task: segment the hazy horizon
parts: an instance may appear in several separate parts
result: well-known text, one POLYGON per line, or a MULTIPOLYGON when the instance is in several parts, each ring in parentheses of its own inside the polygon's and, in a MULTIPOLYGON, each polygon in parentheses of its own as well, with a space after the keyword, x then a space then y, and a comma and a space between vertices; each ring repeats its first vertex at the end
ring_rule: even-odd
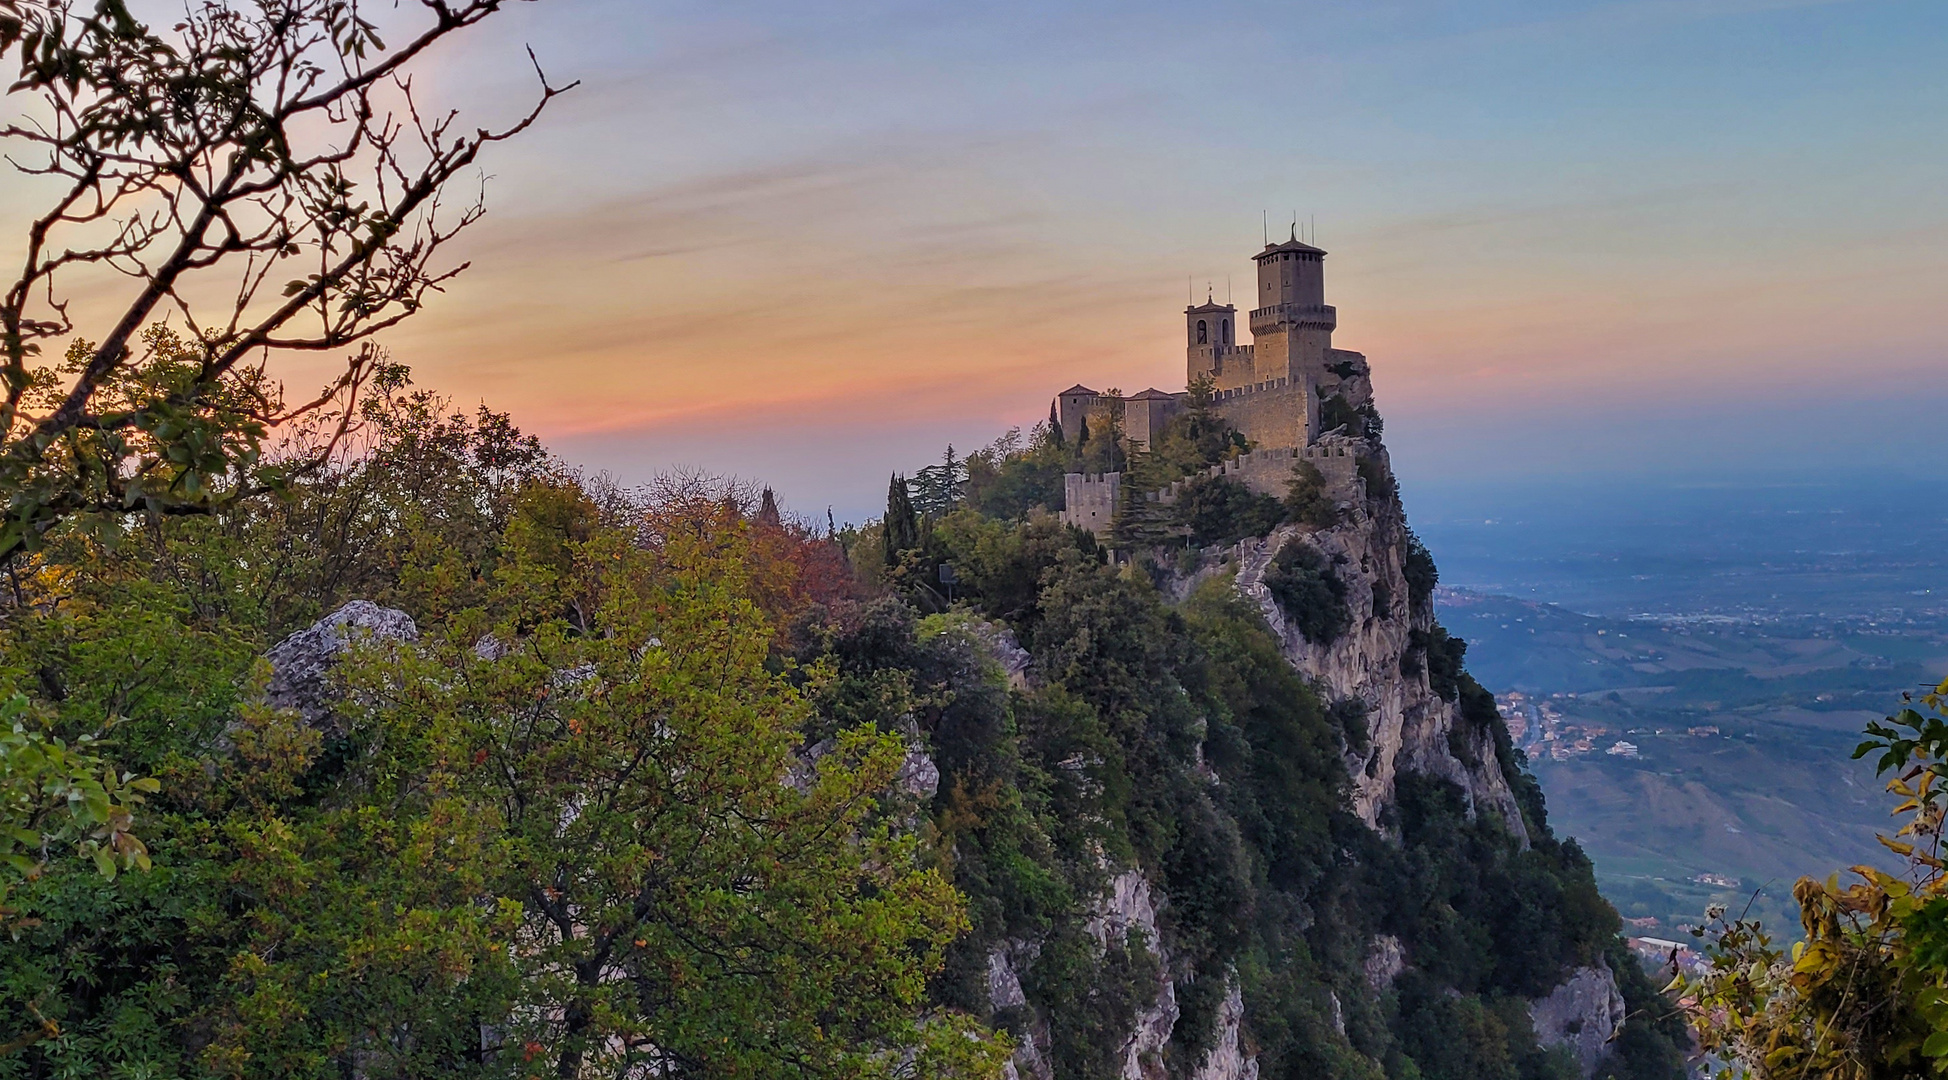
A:
MULTIPOLYGON (((1236 288, 1262 238, 1300 216, 1326 249, 1327 300, 1339 308, 1337 345, 1367 353, 1409 505, 1454 482, 1884 471, 1926 473, 1940 453, 1914 434, 1948 403, 1948 188, 1943 187, 1948 6, 1871 0, 1496 0, 1492 3, 995 5, 621 3, 617 0, 523 3, 431 59, 420 89, 473 123, 505 118, 531 93, 524 43, 558 80, 583 79, 529 134, 486 157, 488 216, 462 245, 475 267, 384 343, 456 404, 504 408, 575 463, 633 482, 678 465, 764 480, 800 515, 858 520, 877 513, 886 477, 1037 421, 1060 387, 1180 388, 1182 300, 1236 288)), ((0 226, 27 210, 22 180, 0 179, 0 226)), ((330 357, 280 369, 295 388, 322 377, 330 357)))

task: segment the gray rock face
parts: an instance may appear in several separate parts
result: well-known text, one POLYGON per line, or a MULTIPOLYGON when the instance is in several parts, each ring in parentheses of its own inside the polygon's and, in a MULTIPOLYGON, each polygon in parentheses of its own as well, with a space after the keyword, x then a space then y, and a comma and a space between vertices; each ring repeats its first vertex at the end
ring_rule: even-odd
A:
MULTIPOLYGON (((1028 1008, 1028 1003, 1019 978, 1018 967, 1032 962, 1039 953, 1039 945, 1019 940, 1006 940, 995 945, 988 955, 987 985, 990 1009, 997 1011, 1028 1008)), ((1048 1040, 1046 1026, 1031 1019, 1027 1029, 1022 1032, 1014 1056, 1004 1065, 1003 1076, 1008 1080, 1053 1080, 1052 1065, 1046 1055, 1048 1040)))
POLYGON ((1350 500, 1344 522, 1330 529, 1314 531, 1298 525, 1283 525, 1266 538, 1242 540, 1237 550, 1237 588, 1260 608, 1283 642, 1283 651, 1297 671, 1321 683, 1335 699, 1356 698, 1366 703, 1369 744, 1364 752, 1348 758, 1353 808, 1370 826, 1377 827, 1381 812, 1393 799, 1396 776, 1409 770, 1452 780, 1468 799, 1470 811, 1497 814, 1525 847, 1528 839, 1518 804, 1496 758, 1491 734, 1468 731, 1457 705, 1438 696, 1430 686, 1424 658, 1416 675, 1405 674, 1401 663, 1415 632, 1428 633, 1435 623, 1431 600, 1412 601, 1404 576, 1405 528, 1395 506, 1371 514, 1364 496, 1350 500), (1276 553, 1287 543, 1309 543, 1333 564, 1333 573, 1344 583, 1353 625, 1335 641, 1313 644, 1290 624, 1262 579, 1276 553))
POLYGON ((924 749, 916 745, 910 745, 901 766, 896 782, 900 789, 923 803, 932 800, 938 791, 940 774, 937 764, 924 749))
MULTIPOLYGON (((924 805, 937 794, 940 778, 938 766, 920 742, 910 740, 899 771, 894 778, 894 788, 924 805)), ((802 793, 809 792, 816 782, 819 762, 836 748, 836 740, 829 737, 794 753, 788 765, 785 783, 802 793)))
MULTIPOLYGON (((1256 1059, 1246 1051, 1242 1039, 1242 1026, 1245 1010, 1240 988, 1233 972, 1227 979, 1226 996, 1219 1008, 1217 1018, 1217 1039, 1190 1080, 1257 1080, 1259 1069, 1256 1059)), ((1343 1020, 1339 1025, 1343 1034, 1343 1020)))
POLYGON ((1548 996, 1530 1002, 1530 1011, 1536 1038, 1542 1046, 1565 1046, 1574 1053, 1585 1076, 1589 1076, 1609 1052, 1611 1040, 1625 1021, 1626 1008, 1612 972, 1604 961, 1597 966, 1578 969, 1548 996))
POLYGON ((1363 973, 1368 984, 1375 991, 1383 991, 1391 987, 1398 976, 1405 968, 1405 958, 1402 944, 1396 936, 1382 933, 1373 939, 1362 965, 1363 973))
MULTIPOLYGON (((1120 1080, 1164 1080, 1163 1051, 1180 1016, 1171 967, 1171 957, 1158 927, 1159 898, 1141 871, 1129 870, 1113 875, 1084 927, 1100 946, 1126 942, 1133 933, 1157 960, 1158 974, 1151 1001, 1138 1010, 1131 1030, 1118 1051, 1120 1080)), ((1256 1080, 1256 1066, 1239 1046, 1243 1001, 1234 983, 1220 1018, 1219 1046, 1195 1075, 1200 1080, 1256 1080)), ((1032 960, 1039 948, 1032 942, 1011 941, 1000 943, 989 953, 987 979, 990 1008, 997 1010, 1027 1005, 1018 976, 1018 965, 1032 960)), ((1003 1074, 1011 1080, 1054 1080, 1047 1054, 1047 1035, 1042 1023, 1032 1023, 1003 1074)))
POLYGON ((341 696, 331 680, 331 671, 351 646, 368 641, 417 642, 418 634, 414 622, 406 613, 363 600, 350 602, 309 627, 284 639, 266 654, 273 668, 265 698, 272 707, 296 710, 307 724, 336 733, 340 727, 332 711, 341 696))
POLYGON ((1013 962, 1012 947, 1018 943, 1004 943, 995 947, 988 956, 987 982, 990 1008, 997 1011, 1009 1008, 1018 1008, 1026 1005, 1026 998, 1013 962))
POLYGON ((993 657, 1005 673, 1011 688, 1021 689, 1026 686, 1026 675, 1031 663, 1031 656, 1019 643, 1012 629, 999 622, 980 620, 972 624, 993 657))
POLYGON ((1162 1050, 1170 1038, 1180 1014, 1171 972, 1171 958, 1157 926, 1157 901, 1150 884, 1141 872, 1131 870, 1116 875, 1084 928, 1101 944, 1124 941, 1132 930, 1137 931, 1158 963, 1158 983, 1153 1001, 1138 1011, 1133 1030, 1121 1049, 1121 1080, 1163 1080, 1162 1050))

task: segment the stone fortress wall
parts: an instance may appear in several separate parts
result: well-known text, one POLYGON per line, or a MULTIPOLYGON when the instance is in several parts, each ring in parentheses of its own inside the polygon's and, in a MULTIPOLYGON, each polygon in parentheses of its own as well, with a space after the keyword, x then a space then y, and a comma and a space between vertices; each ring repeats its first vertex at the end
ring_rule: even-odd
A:
MULTIPOLYGON (((1326 494, 1340 504, 1365 501, 1365 484, 1358 470, 1363 441, 1331 436, 1312 446, 1250 451, 1207 469, 1203 475, 1232 479, 1256 493, 1282 499, 1288 494, 1297 466, 1302 462, 1312 463, 1324 477, 1326 494)), ((1061 517, 1067 522, 1105 535, 1113 521, 1122 489, 1122 473, 1092 474, 1065 474, 1065 509, 1061 517)), ((1145 500, 1172 506, 1193 477, 1187 477, 1159 490, 1144 493, 1145 500)))
POLYGON ((1302 383, 1294 384, 1286 377, 1278 377, 1266 382, 1218 391, 1212 409, 1258 445, 1276 448, 1289 448, 1305 444, 1309 427, 1308 412, 1316 413, 1316 406, 1309 409, 1312 389, 1302 383))
MULTIPOLYGON (((1359 444, 1353 440, 1336 439, 1306 447, 1251 451, 1210 468, 1205 475, 1232 479, 1256 493, 1283 499, 1288 493, 1297 466, 1302 462, 1311 462, 1324 476, 1327 494, 1340 502, 1360 501, 1364 499, 1363 482, 1358 474, 1359 444)), ((1166 488, 1145 494, 1146 500, 1171 505, 1193 477, 1174 482, 1166 488)))

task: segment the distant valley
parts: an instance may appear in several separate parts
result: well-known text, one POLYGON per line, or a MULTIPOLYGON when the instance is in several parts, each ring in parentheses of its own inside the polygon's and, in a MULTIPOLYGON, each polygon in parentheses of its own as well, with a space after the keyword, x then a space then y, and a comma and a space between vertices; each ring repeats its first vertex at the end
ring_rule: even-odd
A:
MULTIPOLYGON (((1864 725, 1900 707, 1901 694, 1935 684, 1948 672, 1948 601, 1940 555, 1948 528, 1937 520, 1878 520, 1866 505, 1812 513, 1775 491, 1749 500, 1660 500, 1636 520, 1606 520, 1602 513, 1544 515, 1520 522, 1438 520, 1426 528, 1449 584, 1436 596, 1443 624, 1469 642, 1467 665, 1497 696, 1546 793, 1557 833, 1575 837, 1594 860, 1603 891, 1640 935, 1676 936, 1714 900, 1752 909, 1772 925, 1796 931, 1789 890, 1799 875, 1824 875, 1885 854, 1874 840, 1893 806, 1869 763, 1849 760, 1864 725)), ((1800 492, 1800 501, 1817 505, 1818 492, 1800 492)))

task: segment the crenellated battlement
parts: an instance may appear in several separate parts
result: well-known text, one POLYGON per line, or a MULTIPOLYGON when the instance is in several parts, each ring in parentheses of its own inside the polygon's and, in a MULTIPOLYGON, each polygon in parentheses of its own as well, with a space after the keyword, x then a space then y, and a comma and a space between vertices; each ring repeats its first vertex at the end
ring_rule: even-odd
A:
POLYGON ((1297 326, 1329 330, 1336 329, 1336 310, 1333 306, 1283 303, 1252 310, 1249 314, 1249 327, 1254 334, 1268 333, 1284 326, 1297 326))
POLYGON ((1288 386, 1288 379, 1281 377, 1275 379, 1226 390, 1218 390, 1213 393, 1212 401, 1226 401, 1234 398, 1283 389, 1288 386))

